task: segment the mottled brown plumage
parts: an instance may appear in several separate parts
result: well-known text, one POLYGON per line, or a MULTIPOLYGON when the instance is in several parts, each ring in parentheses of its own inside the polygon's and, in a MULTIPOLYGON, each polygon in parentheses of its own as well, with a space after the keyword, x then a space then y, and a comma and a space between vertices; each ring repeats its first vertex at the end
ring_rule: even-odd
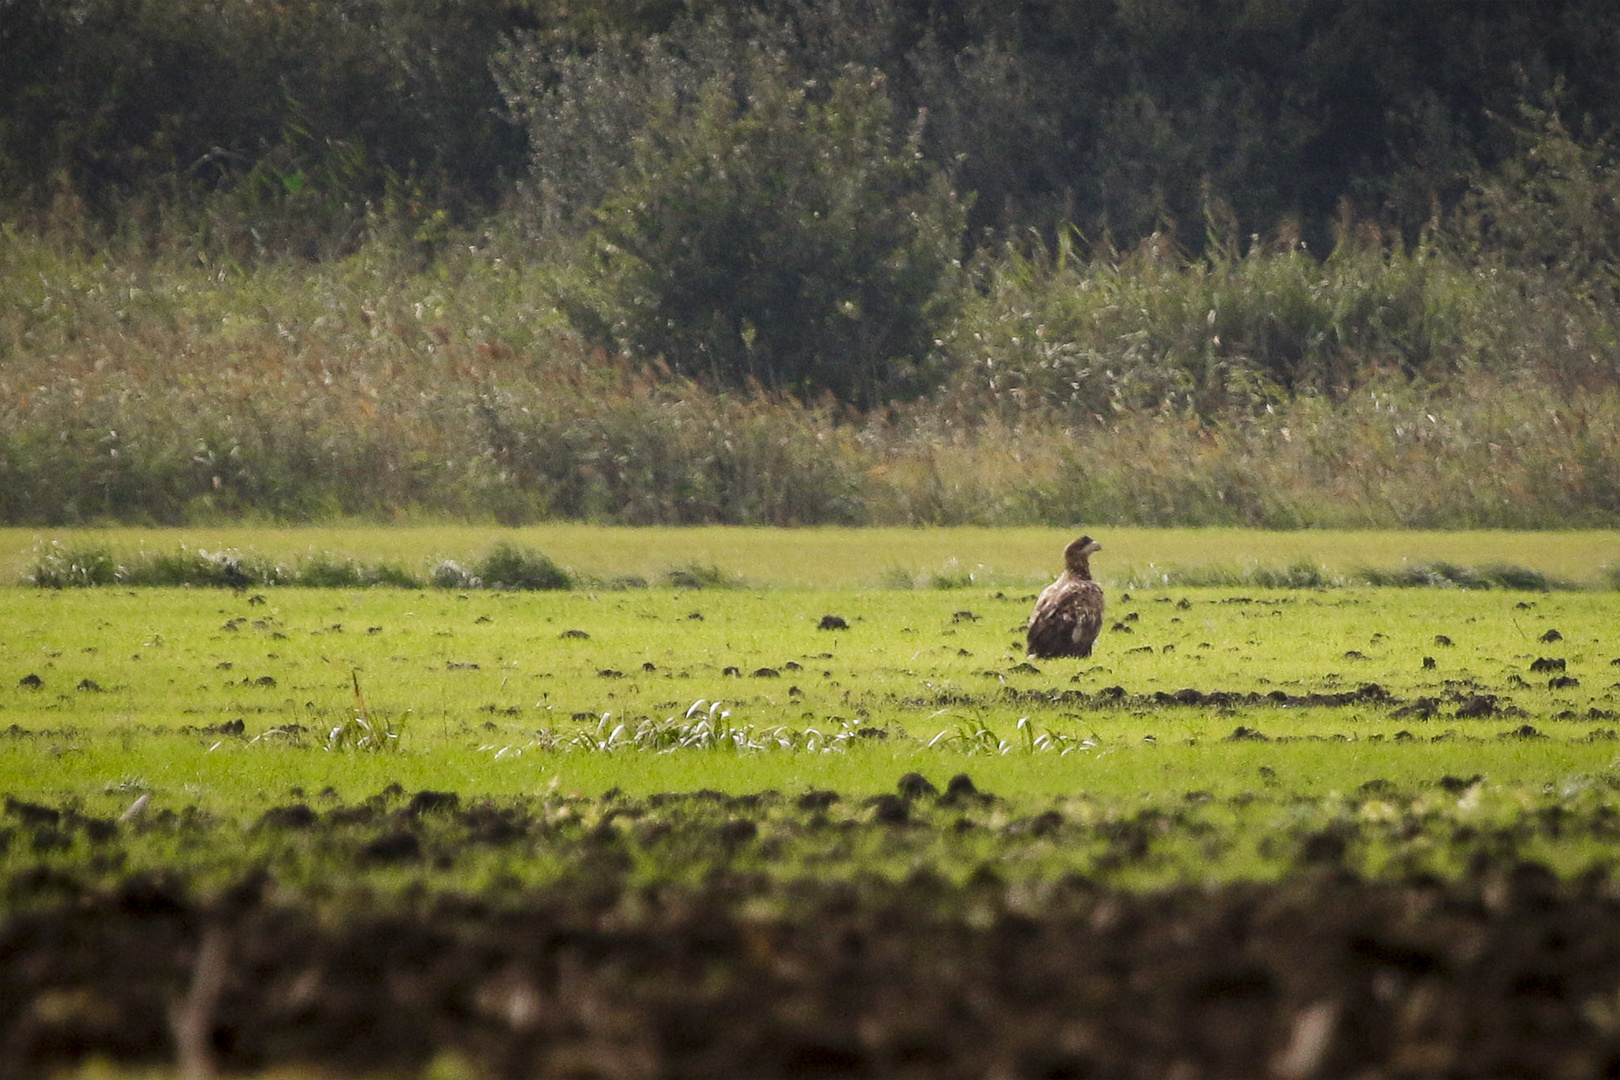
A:
POLYGON ((1065 569, 1061 576, 1040 594, 1029 622, 1027 634, 1028 652, 1036 658, 1089 657, 1103 621, 1104 597, 1100 586, 1090 579, 1089 556, 1102 546, 1088 536, 1082 536, 1069 544, 1064 553, 1065 569))

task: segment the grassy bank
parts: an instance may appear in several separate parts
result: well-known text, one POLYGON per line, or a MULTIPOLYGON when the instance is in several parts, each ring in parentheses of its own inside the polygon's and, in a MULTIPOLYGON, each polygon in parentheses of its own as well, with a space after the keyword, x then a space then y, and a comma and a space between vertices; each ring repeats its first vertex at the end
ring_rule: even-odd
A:
MULTIPOLYGON (((235 552, 270 565, 294 567, 316 561, 361 567, 392 566, 425 583, 444 559, 470 566, 500 544, 541 554, 587 585, 634 578, 648 584, 669 584, 672 572, 715 571, 715 580, 765 588, 1032 587, 1055 576, 1071 528, 818 528, 789 530, 753 527, 625 528, 563 523, 515 528, 435 525, 379 527, 356 523, 315 528, 224 526, 208 528, 0 529, 0 585, 19 585, 54 552, 101 552, 114 564, 129 565, 186 552, 235 552)), ((1493 567, 1521 567, 1555 585, 1612 586, 1620 563, 1620 533, 1607 530, 1543 532, 1495 531, 1264 531, 1224 528, 1184 529, 1086 527, 1106 545, 1093 566, 1099 578, 1113 587, 1152 588, 1169 584, 1270 583, 1303 585, 1366 582, 1365 570, 1385 573, 1387 585, 1403 570, 1448 565, 1477 572, 1493 567)))

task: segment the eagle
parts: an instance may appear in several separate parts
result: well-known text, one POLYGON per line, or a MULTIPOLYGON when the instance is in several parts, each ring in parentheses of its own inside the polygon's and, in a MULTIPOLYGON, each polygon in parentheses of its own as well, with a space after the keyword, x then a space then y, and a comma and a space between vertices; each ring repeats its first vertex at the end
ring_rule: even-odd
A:
POLYGON ((1101 549, 1101 545, 1088 536, 1082 536, 1069 544, 1064 551, 1065 571, 1039 595, 1027 629, 1028 653, 1036 658, 1089 657, 1103 621, 1104 597, 1101 587, 1091 579, 1089 557, 1101 549))

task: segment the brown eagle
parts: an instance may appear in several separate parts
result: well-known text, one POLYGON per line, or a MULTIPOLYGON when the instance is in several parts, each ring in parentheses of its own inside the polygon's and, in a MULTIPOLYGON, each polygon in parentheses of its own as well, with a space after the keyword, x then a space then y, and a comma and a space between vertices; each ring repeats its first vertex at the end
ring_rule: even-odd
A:
POLYGON ((1027 631, 1028 652, 1036 658, 1089 657, 1103 621, 1104 596, 1100 586, 1090 579, 1089 557, 1102 546, 1088 536, 1082 536, 1067 545, 1064 553, 1065 571, 1039 595, 1027 631))

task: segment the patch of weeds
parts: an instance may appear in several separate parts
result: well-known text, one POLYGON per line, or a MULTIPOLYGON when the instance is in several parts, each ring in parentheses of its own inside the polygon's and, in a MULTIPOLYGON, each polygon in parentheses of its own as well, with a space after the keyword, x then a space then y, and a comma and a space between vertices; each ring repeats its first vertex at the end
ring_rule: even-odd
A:
POLYGON ((1497 587, 1512 590, 1547 592, 1554 589, 1565 590, 1575 588, 1573 584, 1552 578, 1542 572, 1526 567, 1509 564, 1493 564, 1480 569, 1480 575, 1497 587))
POLYGON ((1450 587, 1468 589, 1486 589, 1494 587, 1512 590, 1545 592, 1554 590, 1567 591, 1577 590, 1581 587, 1575 583, 1549 576, 1531 568, 1510 564, 1492 564, 1474 570, 1442 560, 1436 562, 1408 564, 1395 569, 1363 567, 1353 572, 1352 577, 1369 585, 1381 587, 1450 587))
POLYGON ((961 567, 953 558, 938 572, 932 575, 929 580, 929 587, 938 590, 945 590, 971 588, 976 584, 976 577, 972 570, 961 567))
POLYGON ((650 584, 645 578, 634 574, 623 574, 604 577, 591 575, 576 576, 575 586, 593 591, 612 591, 617 592, 649 589, 650 584))
POLYGON ((328 736, 328 749, 379 752, 398 750, 400 742, 400 732, 391 720, 372 716, 363 694, 357 672, 351 672, 356 703, 351 715, 332 729, 328 736))
POLYGON ((325 554, 314 555, 298 566, 289 579, 289 584, 312 588, 349 588, 387 586, 411 589, 422 588, 422 583, 404 568, 388 564, 367 565, 325 554))
POLYGON ((1311 589, 1334 587, 1340 582, 1310 559, 1298 559, 1280 571, 1265 567, 1256 567, 1248 573, 1245 585, 1268 588, 1311 589))
POLYGON ((1487 588, 1490 584, 1472 571, 1447 561, 1442 560, 1431 563, 1408 564, 1395 569, 1362 568, 1356 575, 1372 585, 1382 587, 1453 587, 1469 589, 1487 588))
POLYGON ((1150 567, 1147 571, 1133 573, 1122 584, 1128 588, 1180 587, 1185 588, 1255 588, 1310 589, 1338 587, 1345 583, 1311 560, 1303 557, 1282 568, 1256 566, 1248 568, 1212 566, 1188 567, 1150 567))
POLYGON ((916 580, 912 572, 896 565, 885 570, 878 576, 878 588, 888 590, 910 590, 915 588, 916 580))
POLYGON ((430 582, 433 586, 443 589, 469 589, 482 588, 483 582, 471 570, 455 560, 445 559, 434 564, 429 573, 430 582))
MULTIPOLYGON (((859 740, 872 737, 871 730, 846 721, 823 729, 814 726, 798 729, 783 725, 759 725, 732 722, 732 715, 721 702, 699 699, 680 717, 643 720, 633 725, 625 721, 615 722, 611 712, 602 716, 594 730, 559 732, 548 729, 538 732, 529 748, 547 752, 611 753, 617 751, 647 751, 662 753, 679 750, 702 750, 722 752, 763 751, 772 750, 815 753, 841 750, 859 740)), ((512 747, 500 747, 497 757, 510 755, 512 747)))
MULTIPOLYGON (((1154 588, 1158 587, 1315 589, 1336 588, 1351 584, 1379 587, 1488 589, 1493 587, 1521 591, 1571 591, 1581 589, 1581 585, 1526 567, 1510 564, 1493 564, 1474 569, 1444 560, 1424 563, 1410 563, 1394 568, 1362 566, 1338 577, 1309 559, 1299 559, 1282 568, 1259 566, 1244 569, 1214 566, 1188 567, 1155 567, 1133 573, 1120 583, 1125 588, 1154 588)), ((1620 588, 1620 570, 1611 572, 1613 587, 1620 588)))
POLYGON ((671 587, 682 589, 697 589, 714 588, 729 589, 742 587, 743 583, 740 578, 712 564, 706 565, 694 562, 672 568, 665 574, 666 580, 671 587))
POLYGON ((993 729, 983 724, 958 724, 952 728, 942 730, 925 744, 929 748, 972 755, 983 754, 1005 756, 1016 750, 1029 754, 1055 753, 1062 757, 1076 750, 1092 750, 1098 747, 1097 739, 1059 733, 1049 730, 1042 731, 1030 717, 1023 716, 1016 722, 1014 738, 1004 738, 993 729))
POLYGON ((24 580, 39 587, 55 589, 110 585, 118 581, 120 568, 108 548, 98 546, 68 548, 58 541, 51 541, 36 557, 34 562, 24 575, 24 580))
POLYGON ((204 587, 241 589, 282 584, 286 573, 279 567, 265 559, 232 550, 209 551, 182 547, 176 553, 144 554, 123 568, 119 578, 122 584, 153 587, 204 587))

